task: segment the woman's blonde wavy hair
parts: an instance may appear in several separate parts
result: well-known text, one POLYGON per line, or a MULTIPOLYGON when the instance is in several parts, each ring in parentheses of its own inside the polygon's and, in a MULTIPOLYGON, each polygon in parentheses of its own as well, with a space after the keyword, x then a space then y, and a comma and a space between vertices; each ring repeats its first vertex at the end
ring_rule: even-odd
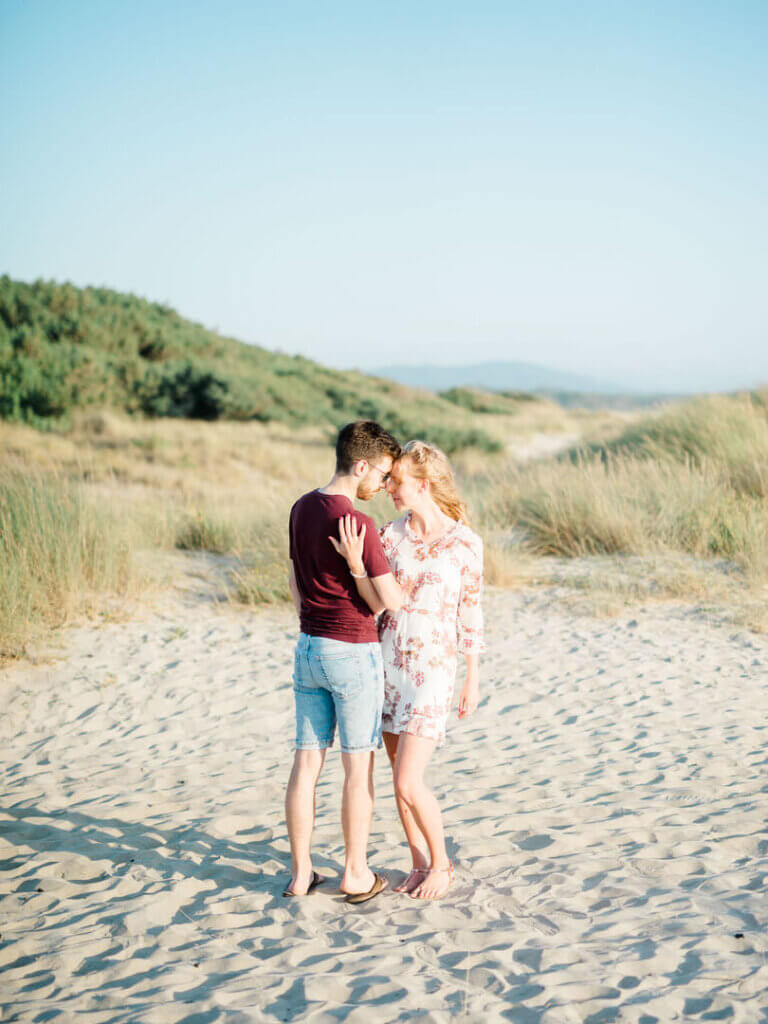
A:
POLYGON ((466 505, 459 496, 448 458, 442 450, 436 446, 420 440, 411 440, 404 445, 398 462, 408 460, 408 471, 417 479, 429 480, 431 496, 442 512, 454 520, 469 525, 469 517, 466 505))

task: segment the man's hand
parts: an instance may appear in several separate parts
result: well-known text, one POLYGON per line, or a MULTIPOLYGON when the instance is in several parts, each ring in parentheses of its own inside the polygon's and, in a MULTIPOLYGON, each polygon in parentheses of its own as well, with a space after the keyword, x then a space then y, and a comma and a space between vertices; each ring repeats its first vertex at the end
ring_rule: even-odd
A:
POLYGON ((459 699, 458 712, 458 717, 461 719, 471 716, 478 706, 479 700, 479 683, 476 677, 468 677, 464 685, 459 699))
POLYGON ((362 557, 366 527, 364 523, 358 534, 357 522, 349 513, 339 519, 339 540, 328 537, 334 548, 346 561, 351 572, 357 576, 365 575, 365 570, 362 557))

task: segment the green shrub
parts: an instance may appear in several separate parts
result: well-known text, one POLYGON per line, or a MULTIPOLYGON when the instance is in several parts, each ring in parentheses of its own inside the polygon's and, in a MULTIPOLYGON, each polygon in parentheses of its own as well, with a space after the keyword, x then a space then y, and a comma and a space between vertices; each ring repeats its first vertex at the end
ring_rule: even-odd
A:
POLYGON ((517 412, 521 403, 536 400, 536 396, 523 392, 491 392, 476 388, 462 387, 456 387, 438 393, 441 397, 455 405, 475 413, 509 415, 517 412))
POLYGON ((402 439, 421 436, 452 452, 466 446, 495 451, 502 446, 473 423, 472 413, 427 392, 408 389, 356 373, 330 370, 304 358, 275 353, 220 336, 186 320, 167 307, 105 289, 81 288, 41 281, 29 285, 0 276, 0 418, 23 420, 38 426, 52 420, 65 420, 74 409, 94 406, 159 417, 274 421, 294 425, 326 425, 334 430, 352 419, 375 418, 402 439))

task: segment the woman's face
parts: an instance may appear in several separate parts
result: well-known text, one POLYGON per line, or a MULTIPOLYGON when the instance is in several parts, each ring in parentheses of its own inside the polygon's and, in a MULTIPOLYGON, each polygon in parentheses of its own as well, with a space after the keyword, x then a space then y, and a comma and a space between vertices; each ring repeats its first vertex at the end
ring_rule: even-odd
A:
POLYGON ((390 472, 386 488, 397 510, 411 510, 422 502, 426 492, 426 482, 415 478, 410 472, 409 462, 406 457, 395 462, 390 472))

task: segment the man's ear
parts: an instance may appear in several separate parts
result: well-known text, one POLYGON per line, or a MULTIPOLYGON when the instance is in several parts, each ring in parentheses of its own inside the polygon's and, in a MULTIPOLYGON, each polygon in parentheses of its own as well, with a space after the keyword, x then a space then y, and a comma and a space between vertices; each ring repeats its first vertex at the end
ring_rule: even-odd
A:
POLYGON ((355 477, 360 478, 364 475, 368 468, 368 464, 367 460, 362 459, 356 461, 353 467, 353 473, 355 477))

